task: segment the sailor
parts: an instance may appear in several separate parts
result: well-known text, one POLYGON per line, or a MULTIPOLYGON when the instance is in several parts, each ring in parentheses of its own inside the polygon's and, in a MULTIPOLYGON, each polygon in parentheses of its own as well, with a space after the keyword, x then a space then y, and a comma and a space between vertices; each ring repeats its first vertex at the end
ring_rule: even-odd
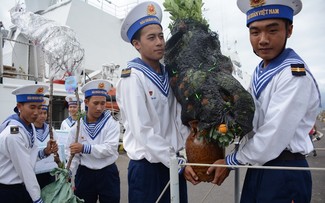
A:
POLYGON ((43 202, 41 198, 41 191, 36 178, 34 167, 37 159, 42 159, 57 151, 58 147, 55 141, 51 140, 47 141, 47 146, 43 149, 39 150, 36 141, 36 131, 33 123, 37 119, 42 105, 44 93, 48 88, 47 86, 35 84, 36 85, 29 85, 17 88, 11 93, 17 96, 16 97, 17 104, 14 110, 15 110, 16 114, 10 116, 1 124, 0 129, 0 196, 1 202, 11 202, 28 203, 32 202, 39 203, 43 202))
MULTIPOLYGON (((65 130, 69 131, 75 124, 77 120, 78 116, 78 105, 76 96, 72 95, 68 95, 70 96, 66 96, 65 99, 68 104, 68 107, 69 117, 62 121, 61 125, 60 130, 65 130)), ((79 100, 79 106, 82 102, 82 100, 79 100)))
MULTIPOLYGON (((251 92, 255 105, 255 113, 253 123, 253 134, 248 137, 247 142, 241 144, 238 150, 226 156, 226 159, 218 160, 215 164, 239 165, 244 164, 268 166, 308 167, 305 156, 314 149, 308 133, 315 123, 320 104, 320 96, 318 86, 308 66, 298 54, 291 48, 286 48, 287 39, 292 36, 293 26, 293 16, 299 13, 302 8, 302 2, 298 0, 237 0, 237 4, 240 10, 246 14, 250 40, 254 53, 262 59, 254 71, 251 86, 251 92)), ((311 201, 312 182, 310 170, 280 170, 258 169, 248 169, 241 194, 241 202, 247 203, 256 202, 270 203, 275 202, 302 202, 306 203, 311 201)), ((229 174, 229 168, 221 168, 209 167, 208 174, 216 169, 214 183, 220 185, 229 174)))
POLYGON ((75 155, 72 162, 71 167, 72 174, 75 174, 75 193, 79 198, 83 199, 88 203, 96 203, 98 198, 100 203, 119 203, 120 199, 120 181, 118 169, 115 163, 118 157, 118 152, 119 136, 120 132, 119 128, 119 124, 111 115, 110 111, 106 110, 106 101, 107 93, 113 85, 107 80, 98 79, 100 80, 93 80, 85 84, 81 90, 85 96, 85 105, 87 108, 86 115, 80 119, 80 131, 78 137, 78 142, 75 142, 76 137, 77 125, 74 125, 71 129, 68 139, 67 159, 69 160, 71 155, 75 155))
MULTIPOLYGON (((43 100, 40 112, 37 119, 36 120, 33 124, 34 124, 36 131, 36 142, 39 147, 41 147, 45 148, 47 145, 47 143, 50 139, 49 125, 46 121, 48 117, 49 98, 43 96, 43 100)), ((52 182, 55 181, 55 177, 51 175, 49 171, 57 166, 55 162, 54 161, 54 155, 51 155, 44 159, 36 162, 35 170, 41 170, 39 171, 35 171, 36 173, 36 177, 41 188, 41 189, 52 182), (52 166, 52 168, 46 168, 47 172, 43 172, 44 169, 41 169, 44 167, 45 163, 52 166)))
MULTIPOLYGON (((181 107, 170 88, 168 74, 165 68, 159 61, 163 58, 165 46, 163 30, 161 25, 162 13, 160 6, 156 2, 148 1, 139 4, 130 11, 122 24, 121 31, 121 36, 123 40, 131 44, 139 53, 142 58, 136 58, 127 63, 127 68, 122 71, 121 78, 118 83, 116 96, 118 105, 120 108, 122 123, 125 128, 123 143, 125 149, 130 159, 128 170, 128 195, 129 202, 135 203, 152 202, 156 202, 158 198, 168 183, 170 178, 169 174, 170 160, 171 153, 177 153, 184 147, 186 139, 190 132, 188 127, 182 124, 181 117, 181 107)), ((186 181, 182 173, 179 177, 180 189, 180 202, 187 202, 187 192, 186 181)), ((170 202, 170 193, 168 189, 161 198, 159 202, 170 202)))

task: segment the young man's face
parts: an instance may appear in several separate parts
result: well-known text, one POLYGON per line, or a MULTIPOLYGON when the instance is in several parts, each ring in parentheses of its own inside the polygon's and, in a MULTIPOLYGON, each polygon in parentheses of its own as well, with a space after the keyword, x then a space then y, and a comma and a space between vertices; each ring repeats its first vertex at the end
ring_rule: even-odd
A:
POLYGON ((251 23, 249 26, 250 41, 254 51, 260 57, 264 60, 264 66, 268 65, 270 61, 280 54, 283 49, 285 45, 286 39, 290 37, 292 33, 292 25, 289 26, 287 30, 286 26, 286 22, 281 19, 268 19, 266 20, 256 21, 251 23))
POLYGON ((39 114, 41 110, 42 104, 42 102, 33 102, 29 103, 17 103, 17 108, 19 109, 20 115, 20 117, 28 126, 30 123, 34 123, 38 117, 39 114))
POLYGON ((88 119, 93 121, 98 119, 101 115, 105 109, 106 105, 106 97, 104 96, 93 96, 89 97, 91 98, 85 99, 85 104, 88 108, 87 115, 88 119))
POLYGON ((163 32, 161 26, 156 24, 152 24, 146 26, 142 28, 141 32, 140 41, 136 40, 137 41, 133 43, 135 47, 140 53, 143 60, 154 61, 158 61, 163 57, 165 49, 165 42, 163 32))
POLYGON ((68 110, 68 111, 71 117, 72 116, 76 116, 78 111, 78 106, 76 105, 69 105, 68 110))
POLYGON ((44 123, 46 121, 47 117, 48 113, 47 115, 47 110, 43 110, 41 109, 37 119, 36 119, 35 123, 39 124, 40 125, 44 123))

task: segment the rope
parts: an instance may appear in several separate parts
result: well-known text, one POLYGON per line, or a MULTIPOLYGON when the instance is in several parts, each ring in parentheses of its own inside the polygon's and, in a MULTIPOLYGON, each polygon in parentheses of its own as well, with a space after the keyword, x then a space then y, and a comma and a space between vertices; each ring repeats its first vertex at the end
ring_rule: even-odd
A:
POLYGON ((155 203, 158 203, 167 189, 170 184, 170 180, 169 180, 165 187, 158 198, 155 203))
POLYGON ((272 166, 258 166, 240 165, 234 165, 228 166, 230 165, 213 164, 209 164, 191 163, 188 163, 184 164, 180 164, 184 166, 186 165, 191 166, 203 166, 212 167, 210 166, 219 167, 236 168, 245 168, 262 169, 267 169, 284 170, 312 170, 325 171, 325 168, 315 167, 290 167, 272 166))
POLYGON ((212 190, 215 186, 215 184, 213 184, 211 188, 209 190, 201 201, 201 203, 203 203, 211 192, 212 190))

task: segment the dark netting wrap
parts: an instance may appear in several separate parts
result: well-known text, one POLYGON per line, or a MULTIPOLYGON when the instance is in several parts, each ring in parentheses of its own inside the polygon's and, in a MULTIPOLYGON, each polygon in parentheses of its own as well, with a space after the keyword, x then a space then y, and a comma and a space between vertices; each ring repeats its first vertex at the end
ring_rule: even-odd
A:
POLYGON ((189 121, 198 120, 198 129, 208 131, 216 128, 222 123, 227 123, 229 130, 235 125, 237 130, 232 131, 241 136, 252 130, 252 122, 254 111, 254 104, 251 96, 232 75, 232 64, 231 59, 221 54, 220 43, 217 33, 211 31, 208 26, 193 20, 176 20, 171 31, 172 37, 166 42, 166 51, 164 59, 167 69, 171 78, 171 87, 177 99, 182 106, 182 121, 187 126, 189 121))

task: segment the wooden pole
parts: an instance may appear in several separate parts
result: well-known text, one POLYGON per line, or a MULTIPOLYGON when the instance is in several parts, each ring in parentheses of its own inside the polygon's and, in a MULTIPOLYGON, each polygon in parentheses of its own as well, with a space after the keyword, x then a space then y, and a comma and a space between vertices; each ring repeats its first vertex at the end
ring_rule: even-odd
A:
MULTIPOLYGON (((77 99, 78 111, 78 115, 79 113, 77 120, 77 129, 76 133, 75 142, 78 142, 79 133, 80 129, 80 125, 81 113, 81 108, 79 100, 80 102, 80 100, 78 92, 78 86, 75 91, 75 95, 77 99)), ((69 157, 68 163, 66 168, 69 170, 72 162, 73 157, 74 159, 75 154, 71 154, 70 159, 69 157)))
MULTIPOLYGON (((52 119, 53 105, 53 76, 50 80, 50 87, 49 104, 49 127, 50 139, 53 140, 54 140, 53 129, 53 123, 52 119)), ((54 155, 54 160, 58 166, 59 168, 63 168, 63 164, 60 159, 58 152, 55 152, 54 155)))

